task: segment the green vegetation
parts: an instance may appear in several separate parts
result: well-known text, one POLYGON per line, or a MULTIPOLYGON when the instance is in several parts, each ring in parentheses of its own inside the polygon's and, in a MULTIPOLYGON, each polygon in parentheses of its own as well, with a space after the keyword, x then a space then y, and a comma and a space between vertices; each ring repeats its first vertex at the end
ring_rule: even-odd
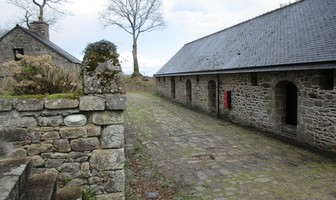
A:
POLYGON ((144 77, 140 76, 136 77, 132 77, 129 75, 125 75, 125 87, 127 92, 136 92, 134 91, 140 92, 138 91, 145 92, 155 92, 156 83, 155 82, 155 78, 151 77, 144 77))
POLYGON ((39 100, 46 99, 52 100, 59 99, 78 99, 83 94, 75 93, 60 93, 58 94, 54 94, 36 95, 2 95, 1 94, 0 99, 20 99, 35 99, 39 100))
POLYGON ((106 40, 102 40, 97 42, 88 44, 84 51, 84 55, 82 63, 82 74, 84 72, 83 71, 88 72, 92 72, 97 68, 98 64, 106 61, 110 60, 114 66, 120 66, 119 59, 119 55, 117 52, 117 48, 115 44, 106 40))
POLYGON ((80 77, 78 72, 72 69, 66 69, 66 70, 59 66, 55 66, 51 64, 51 56, 47 55, 38 56, 18 55, 19 61, 11 61, 4 63, 0 69, 0 73, 6 78, 1 79, 1 84, 0 92, 1 94, 22 95, 48 94, 65 93, 79 93, 81 88, 81 84, 80 77))
POLYGON ((90 191, 91 190, 83 190, 82 193, 82 199, 85 200, 97 200, 96 194, 95 193, 90 191))

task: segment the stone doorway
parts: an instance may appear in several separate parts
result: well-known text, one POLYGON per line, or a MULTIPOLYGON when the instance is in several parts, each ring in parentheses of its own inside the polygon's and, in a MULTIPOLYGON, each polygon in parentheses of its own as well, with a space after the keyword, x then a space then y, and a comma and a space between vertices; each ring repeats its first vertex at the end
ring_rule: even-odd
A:
POLYGON ((298 90, 297 86, 293 83, 289 81, 280 81, 275 87, 275 114, 274 112, 275 121, 274 121, 276 129, 280 130, 282 132, 293 135, 293 136, 296 135, 297 131, 298 103, 298 90))
POLYGON ((216 107, 216 82, 212 80, 208 82, 208 105, 210 109, 215 109, 216 107))
POLYGON ((187 104, 191 104, 192 102, 192 91, 191 82, 192 81, 188 80, 186 82, 186 100, 187 104))
POLYGON ((175 77, 171 77, 171 93, 172 99, 175 99, 176 97, 176 90, 175 81, 175 77))

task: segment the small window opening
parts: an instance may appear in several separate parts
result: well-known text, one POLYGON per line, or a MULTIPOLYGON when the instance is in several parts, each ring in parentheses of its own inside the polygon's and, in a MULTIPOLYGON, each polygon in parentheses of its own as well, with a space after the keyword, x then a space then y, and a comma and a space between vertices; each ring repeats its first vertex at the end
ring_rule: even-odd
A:
POLYGON ((182 77, 180 75, 179 80, 182 81, 182 77))
POLYGON ((13 48, 14 56, 15 61, 17 61, 21 59, 16 56, 19 54, 24 55, 24 51, 23 48, 15 48, 14 50, 13 48))
POLYGON ((165 77, 163 77, 163 81, 166 82, 165 77))
POLYGON ((334 70, 332 69, 330 70, 321 70, 320 73, 320 81, 319 79, 320 85, 320 89, 325 90, 333 90, 334 86, 334 70))
POLYGON ((250 76, 251 85, 254 86, 258 86, 258 78, 257 73, 251 73, 250 76))
POLYGON ((200 78, 198 74, 196 77, 196 83, 199 84, 200 80, 200 78))

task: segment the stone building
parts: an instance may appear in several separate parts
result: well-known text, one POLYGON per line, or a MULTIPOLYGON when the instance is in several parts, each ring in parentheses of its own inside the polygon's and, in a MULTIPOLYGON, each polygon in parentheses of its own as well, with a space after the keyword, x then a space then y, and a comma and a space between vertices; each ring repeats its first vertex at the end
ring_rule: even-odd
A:
POLYGON ((336 152, 336 91, 335 87, 336 67, 336 0, 303 0, 290 5, 270 12, 184 45, 155 75, 157 84, 157 92, 161 95, 172 99, 177 102, 201 109, 211 114, 248 126, 297 141, 330 152, 336 152))
POLYGON ((76 58, 64 50, 53 43, 49 39, 49 27, 47 23, 41 22, 32 22, 29 29, 17 25, 11 30, 0 38, 0 65, 5 62, 12 60, 17 60, 16 54, 24 54, 33 56, 37 56, 47 54, 52 56, 52 64, 55 65, 61 66, 66 69, 69 68, 79 70, 81 61, 76 58))

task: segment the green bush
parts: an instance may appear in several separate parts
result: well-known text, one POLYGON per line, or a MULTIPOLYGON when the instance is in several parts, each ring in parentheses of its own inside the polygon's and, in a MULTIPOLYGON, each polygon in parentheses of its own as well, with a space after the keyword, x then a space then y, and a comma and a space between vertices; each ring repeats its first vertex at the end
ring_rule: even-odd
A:
MULTIPOLYGON (((16 72, 11 74, 14 81, 11 86, 11 93, 14 95, 24 95, 45 94, 68 93, 76 93, 80 92, 81 84, 80 80, 79 75, 76 71, 68 69, 66 70, 58 66, 51 66, 51 56, 47 55, 39 56, 35 57, 26 55, 19 55, 20 60, 15 62, 11 61, 9 62, 12 70, 16 72)), ((3 65, 6 66, 6 63, 3 65)))
POLYGON ((117 48, 115 44, 106 40, 102 40, 97 42, 88 44, 84 51, 84 57, 82 63, 82 71, 84 70, 85 71, 92 72, 97 68, 98 64, 106 61, 110 60, 114 66, 120 66, 119 59, 119 55, 117 52, 117 48))

